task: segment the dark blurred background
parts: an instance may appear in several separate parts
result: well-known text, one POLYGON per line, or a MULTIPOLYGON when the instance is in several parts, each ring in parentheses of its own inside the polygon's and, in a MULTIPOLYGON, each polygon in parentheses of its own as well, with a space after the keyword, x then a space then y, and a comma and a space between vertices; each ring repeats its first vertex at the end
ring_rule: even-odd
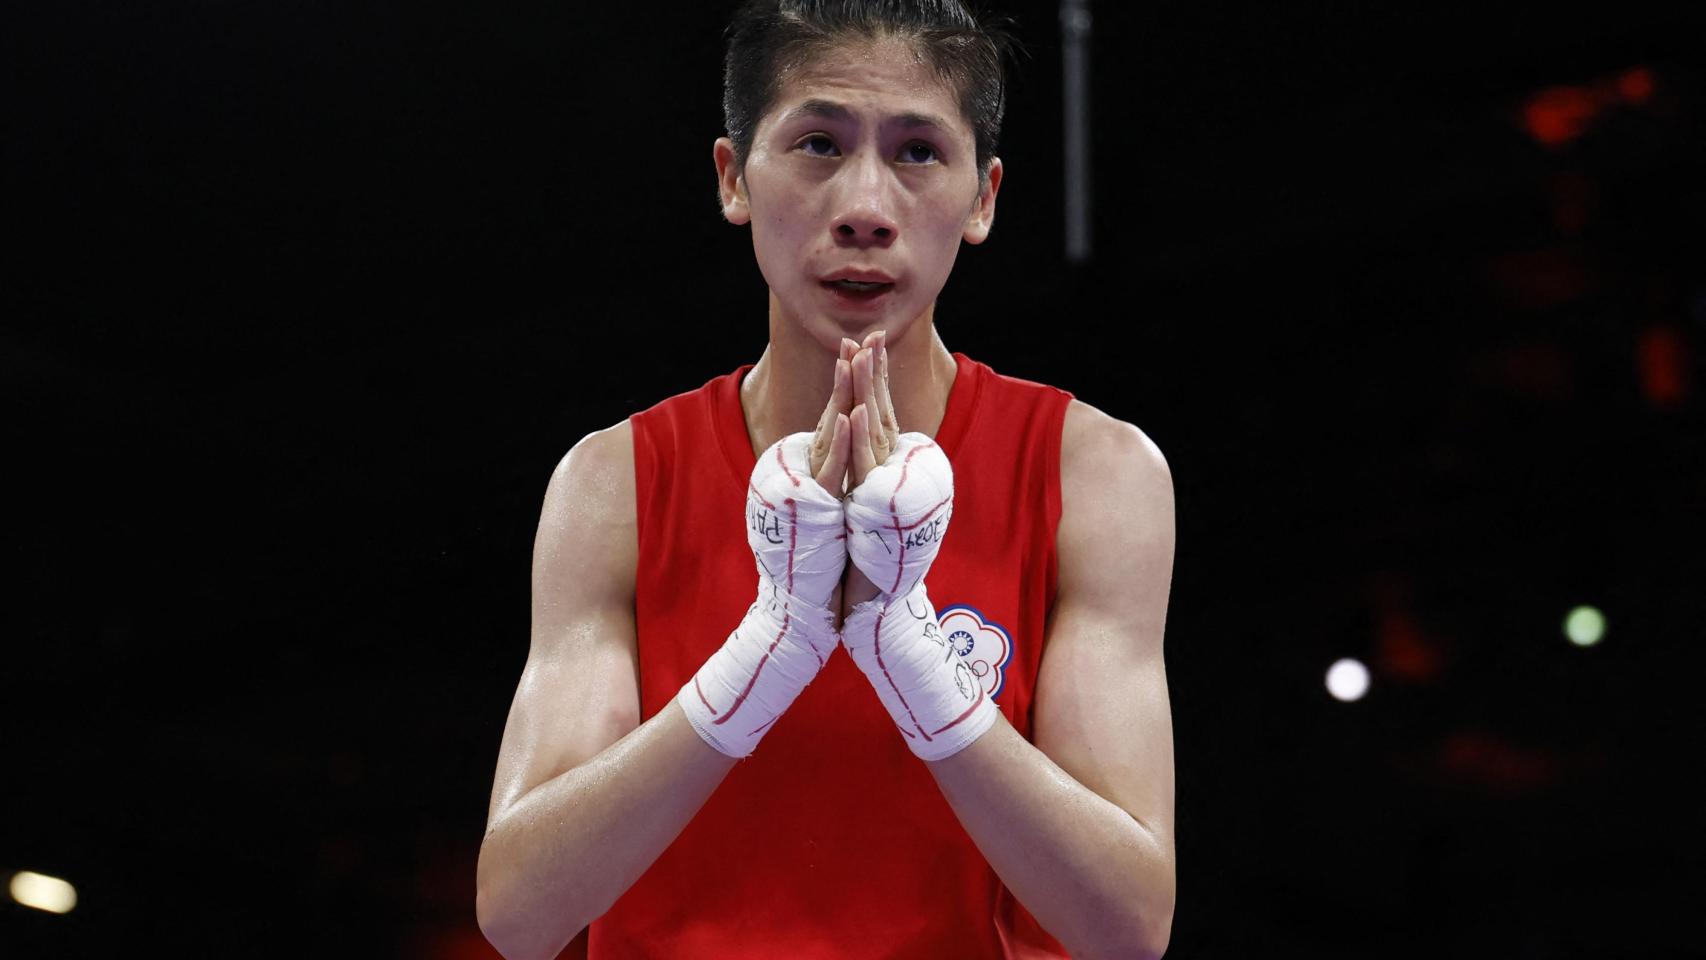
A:
MULTIPOLYGON (((0 29, 0 388, 6 510, 0 876, 31 869, 72 881, 80 901, 63 917, 0 900, 0 953, 9 958, 112 955, 151 947, 186 956, 492 957, 473 920, 474 869, 501 729, 527 649, 530 548, 547 477, 576 439, 757 357, 765 341, 764 292, 746 233, 719 219, 710 144, 720 132, 720 29, 732 5, 60 2, 10 8, 0 29)), ((1062 256, 1061 36, 1053 3, 1005 2, 1025 43, 1001 148, 1008 172, 991 243, 964 251, 937 310, 945 342, 1009 374, 1056 384, 1146 431, 1169 457, 1178 497, 1178 552, 1166 644, 1177 741, 1179 899, 1170 957, 1697 956, 1701 820, 1687 783, 1703 734, 1687 654, 1702 632, 1706 487, 1701 351, 1706 348, 1706 87, 1699 17, 1682 5, 1446 5, 1391 2, 1093 4, 1094 258, 1075 266, 1062 256), (1370 671, 1366 694, 1341 701, 1325 678, 1342 657, 1370 671), (1565 617, 1581 606, 1601 612, 1605 629, 1566 638, 1565 617)))

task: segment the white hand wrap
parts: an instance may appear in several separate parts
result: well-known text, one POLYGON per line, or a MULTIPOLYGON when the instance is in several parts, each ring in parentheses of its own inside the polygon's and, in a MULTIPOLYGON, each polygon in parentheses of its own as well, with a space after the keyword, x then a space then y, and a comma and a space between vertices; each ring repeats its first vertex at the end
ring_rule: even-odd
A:
POLYGON ((882 466, 873 469, 850 495, 846 505, 849 555, 857 567, 883 592, 877 598, 855 606, 842 625, 842 643, 870 681, 913 752, 924 760, 941 760, 971 744, 994 724, 999 710, 969 666, 943 633, 923 581, 945 535, 952 510, 953 483, 951 465, 939 446, 922 434, 906 433, 882 466))
POLYGON ((847 549, 853 563, 888 597, 904 596, 922 579, 936 555, 952 511, 953 479, 950 462, 939 446, 921 432, 900 434, 897 445, 883 464, 872 469, 861 484, 850 493, 845 504, 848 535, 847 549))
POLYGON ((759 577, 758 598, 725 643, 680 690, 677 699, 692 726, 709 745, 730 757, 749 757, 766 731, 814 678, 835 648, 834 613, 824 607, 840 580, 846 561, 842 504, 814 480, 809 469, 810 433, 797 433, 781 439, 759 457, 749 483, 746 503, 747 539, 755 557, 759 577))

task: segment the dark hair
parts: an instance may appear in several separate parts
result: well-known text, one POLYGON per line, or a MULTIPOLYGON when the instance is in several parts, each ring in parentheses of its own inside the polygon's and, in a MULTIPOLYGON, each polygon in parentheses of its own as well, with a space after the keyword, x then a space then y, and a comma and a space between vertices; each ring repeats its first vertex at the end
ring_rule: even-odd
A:
POLYGON ((745 0, 725 32, 728 44, 724 64, 724 107, 726 131, 733 142, 736 167, 743 170, 759 120, 773 103, 785 75, 838 41, 892 36, 913 41, 937 73, 957 91, 962 112, 973 128, 980 179, 986 176, 995 150, 1006 102, 1003 60, 1019 45, 1009 32, 1012 18, 979 14, 961 0, 745 0))

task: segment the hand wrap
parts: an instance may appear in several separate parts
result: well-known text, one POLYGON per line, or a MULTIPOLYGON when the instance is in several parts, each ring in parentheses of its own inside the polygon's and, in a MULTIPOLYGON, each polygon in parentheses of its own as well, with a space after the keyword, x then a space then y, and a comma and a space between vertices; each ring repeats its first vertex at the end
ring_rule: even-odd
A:
POLYGON ((738 627, 679 692, 677 699, 694 729, 715 749, 731 757, 748 757, 767 730, 817 674, 835 648, 834 613, 825 608, 843 574, 846 558, 842 503, 818 484, 809 471, 810 433, 796 433, 776 442, 760 456, 750 479, 746 501, 746 534, 758 571, 758 597, 738 627))
POLYGON ((848 552, 853 563, 882 591, 877 598, 854 606, 842 626, 842 642, 871 683, 913 752, 924 760, 941 760, 971 744, 995 722, 999 709, 984 692, 983 685, 942 632, 923 580, 939 549, 952 512, 953 484, 951 465, 939 446, 921 433, 905 433, 884 464, 873 469, 846 500, 848 552))

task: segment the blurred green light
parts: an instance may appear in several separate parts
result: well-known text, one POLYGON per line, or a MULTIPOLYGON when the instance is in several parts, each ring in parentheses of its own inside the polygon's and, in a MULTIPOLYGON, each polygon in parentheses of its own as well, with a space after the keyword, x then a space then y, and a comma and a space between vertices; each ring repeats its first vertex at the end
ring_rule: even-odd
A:
POLYGON ((1593 646, 1603 638, 1607 621, 1604 616, 1597 608, 1585 605, 1576 607, 1570 611, 1565 620, 1563 628, 1565 636, 1575 645, 1583 647, 1593 646))

